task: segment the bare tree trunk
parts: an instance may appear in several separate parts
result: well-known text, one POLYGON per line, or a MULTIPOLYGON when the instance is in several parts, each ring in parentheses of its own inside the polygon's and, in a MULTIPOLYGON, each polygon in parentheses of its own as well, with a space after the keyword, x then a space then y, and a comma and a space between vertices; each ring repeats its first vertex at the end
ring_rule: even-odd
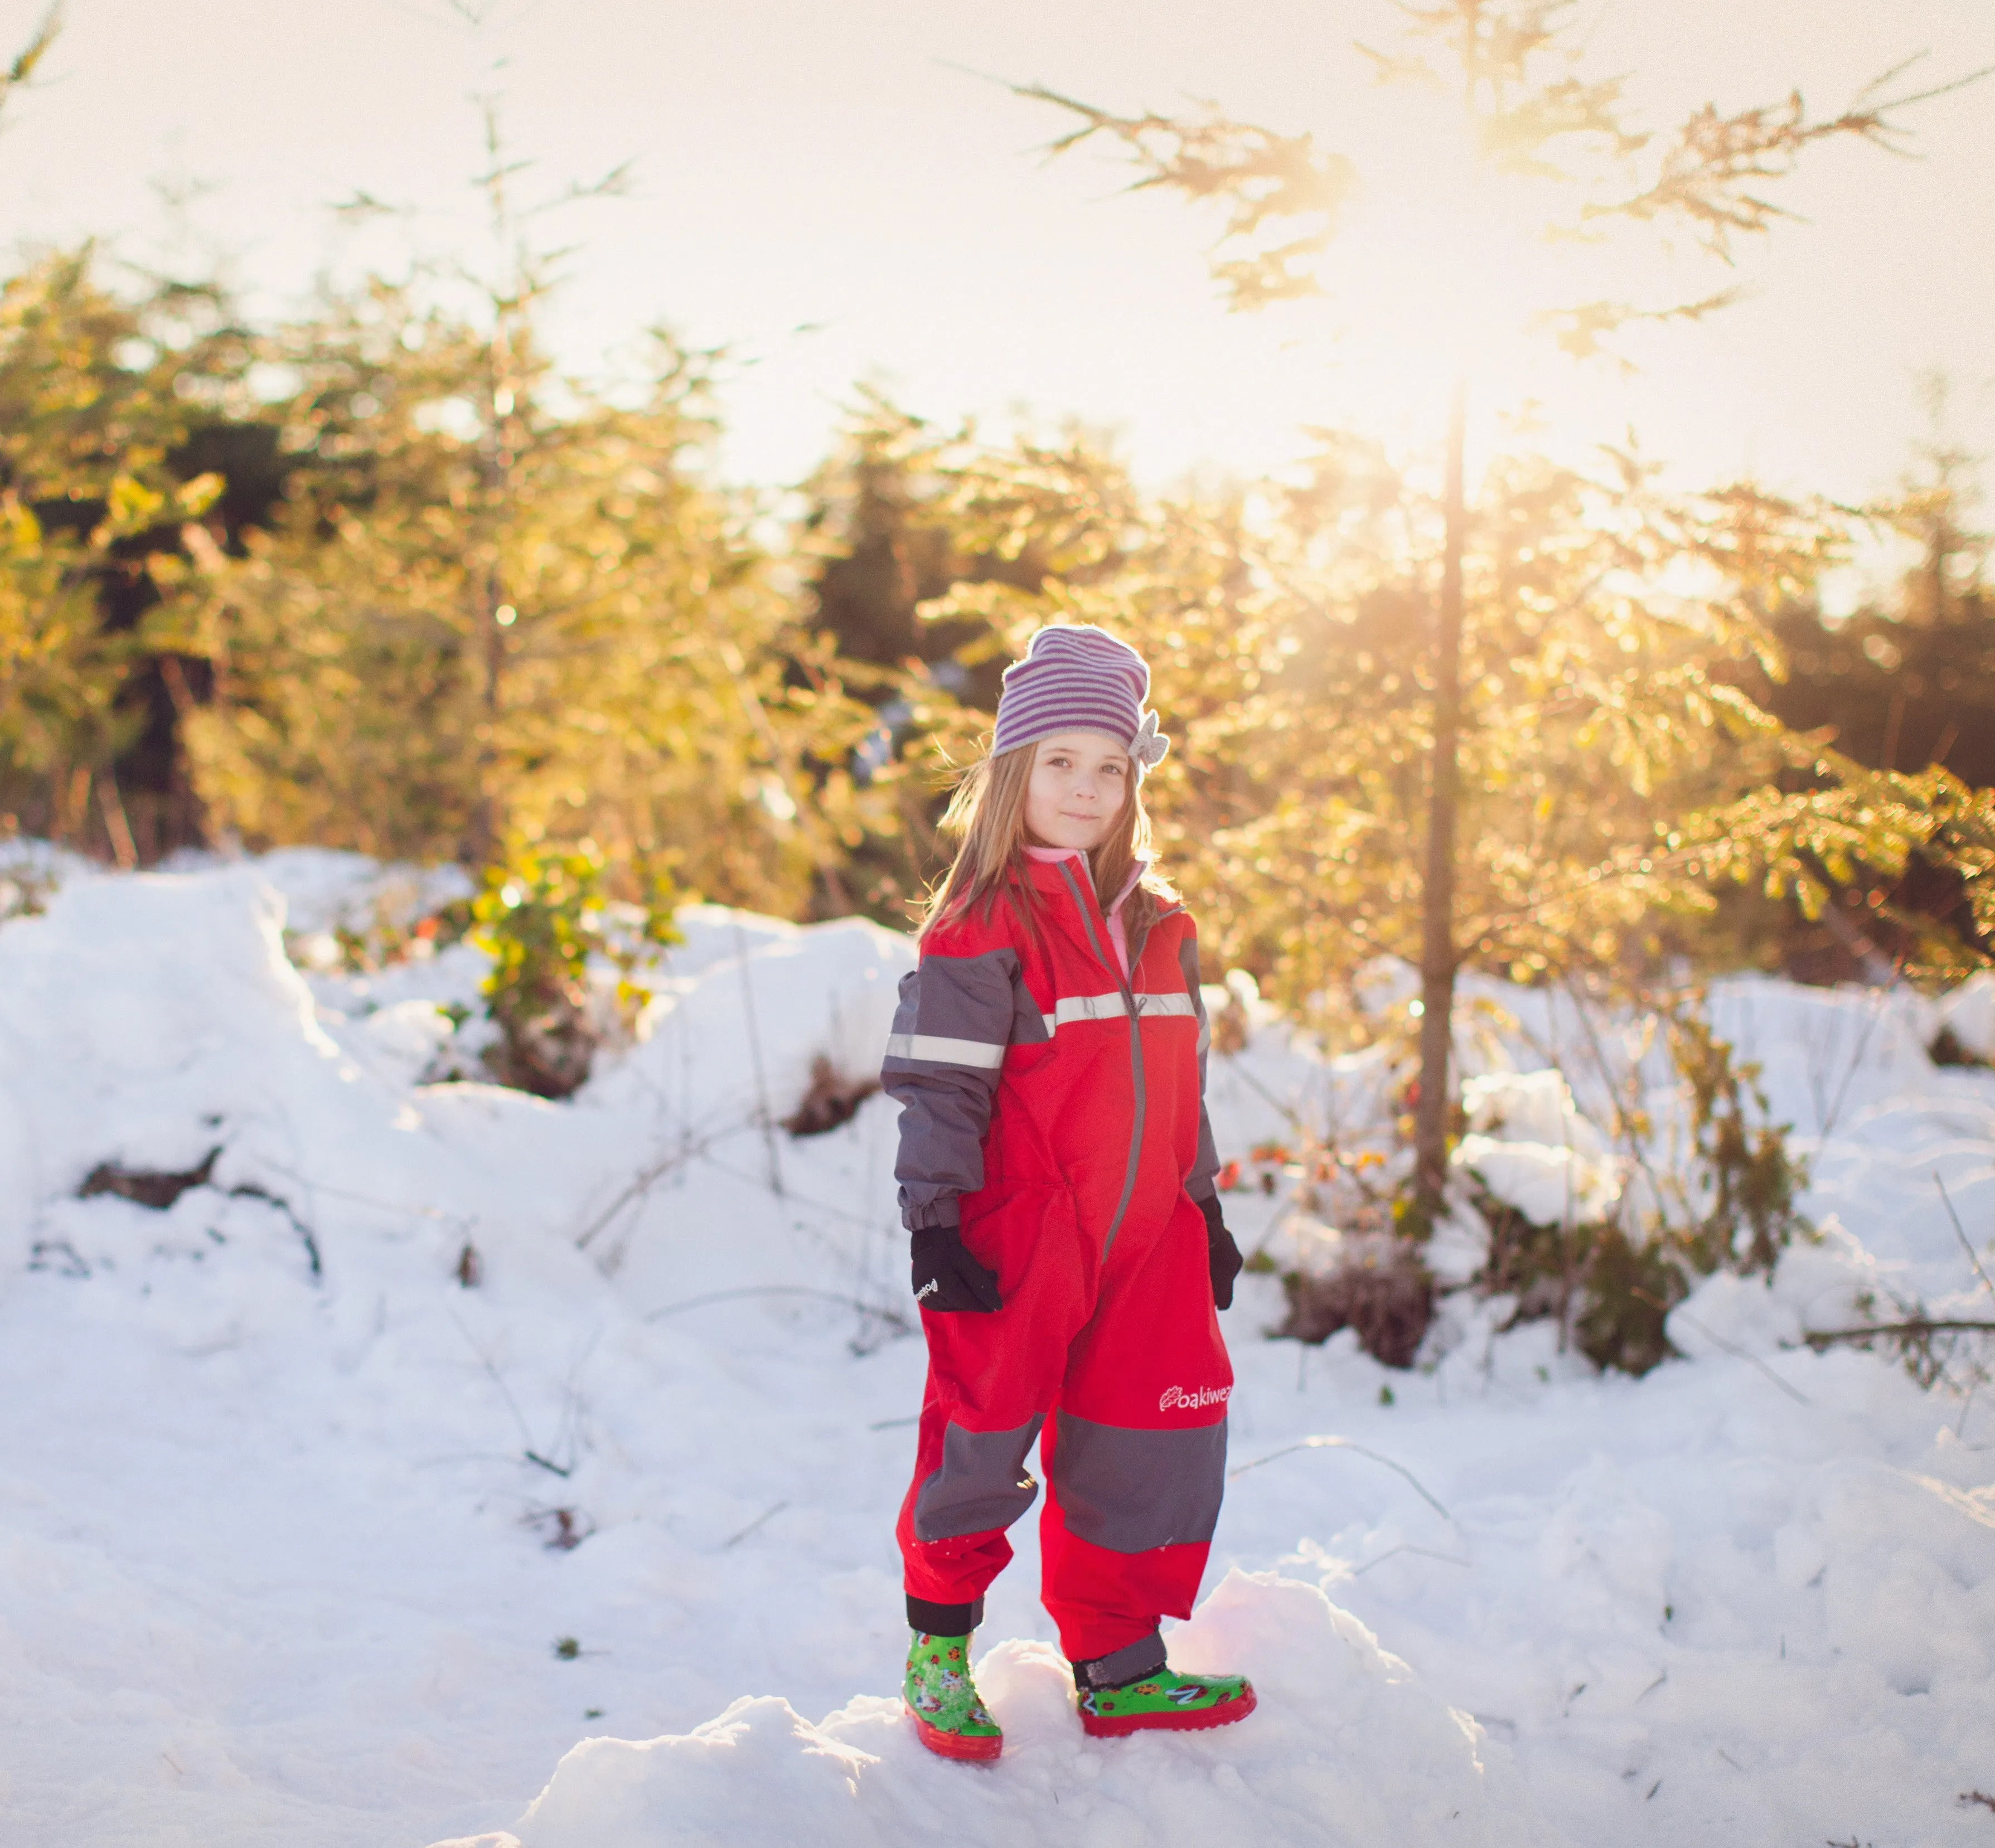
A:
POLYGON ((503 681, 506 661, 505 612, 503 586, 496 564, 484 574, 477 615, 482 648, 483 723, 475 763, 476 795, 465 854, 465 863, 475 872, 492 864, 496 857, 503 827, 499 783, 499 736, 503 709, 503 681))
MULTIPOLYGON (((515 168, 505 159, 496 99, 481 99, 489 168, 481 183, 486 193, 495 262, 488 290, 492 324, 488 347, 488 396, 479 471, 483 516, 482 565, 473 593, 473 620, 481 657, 482 718, 474 763, 473 804, 463 852, 463 862, 474 872, 492 865, 499 855, 508 823, 509 793, 500 787, 504 768, 501 746, 510 627, 517 619, 504 578, 506 537, 513 514, 517 465, 524 437, 520 357, 523 350, 520 318, 532 293, 522 253, 515 248, 508 180, 515 168)), ((483 21, 480 9, 459 9, 475 27, 483 21)))
POLYGON ((1463 617, 1462 566, 1466 513, 1464 482, 1466 380, 1458 377, 1450 403, 1446 464, 1444 543, 1434 655, 1434 729, 1427 807, 1427 864, 1423 897, 1422 1006, 1417 1102, 1415 1115, 1415 1217, 1421 1230, 1431 1227, 1442 1211, 1447 1174, 1447 1084, 1455 966, 1453 921, 1459 780, 1460 674, 1463 617))

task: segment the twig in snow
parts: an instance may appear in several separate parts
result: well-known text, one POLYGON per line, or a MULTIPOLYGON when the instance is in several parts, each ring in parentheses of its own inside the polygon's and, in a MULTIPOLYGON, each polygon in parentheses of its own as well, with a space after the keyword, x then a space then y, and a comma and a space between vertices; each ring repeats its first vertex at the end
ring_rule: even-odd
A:
POLYGON ((1672 1308, 1646 1291, 1637 1288, 1630 1291, 1636 1298, 1666 1315, 1680 1315, 1688 1326, 1722 1350, 1752 1365, 1779 1388, 1804 1407, 1811 1407, 1811 1402, 1796 1388, 1780 1377, 1757 1357, 1725 1339, 1691 1315, 1679 1305, 1672 1308))
POLYGON ((1966 1318, 1934 1319, 1917 1317, 1900 1322, 1874 1324, 1842 1329, 1804 1332, 1802 1339, 1806 1346, 1817 1350, 1841 1342, 1859 1342, 1878 1336, 1911 1337, 1914 1339, 1936 1332, 1995 1332, 1995 1321, 1966 1318))
POLYGON ((769 1171, 767 1182, 778 1199, 785 1195, 771 1100, 767 1089, 745 937, 737 910, 733 917, 737 968, 740 975, 752 1061, 760 1106, 760 1117, 769 1171))
POLYGON ((1324 1449, 1344 1449, 1378 1462, 1401 1475, 1431 1507, 1459 1530, 1459 1524, 1447 1509, 1406 1468, 1393 1459, 1339 1435, 1313 1435, 1228 1471, 1228 1480, 1234 1479, 1249 1471, 1298 1451, 1324 1449))
POLYGON ((801 1295, 838 1303, 877 1318, 903 1332, 912 1332, 912 1325, 898 1312, 842 1294, 801 1285, 744 1286, 715 1292, 663 1307, 645 1315, 642 1318, 647 1324, 676 1314, 731 1299, 771 1295, 801 1295))
POLYGON ((657 1183, 679 1167, 705 1154, 712 1139, 709 1137, 686 1143, 639 1170, 627 1185, 573 1241, 578 1250, 586 1250, 592 1242, 629 1205, 644 1198, 657 1183))
POLYGON ((316 1281, 323 1277, 323 1269, 320 1250, 311 1229, 300 1220, 288 1201, 251 1181, 235 1185, 228 1190, 228 1197, 254 1198, 273 1206, 289 1220, 305 1248, 312 1277, 316 1281))
POLYGON ((723 1550, 732 1548, 751 1534, 775 1515, 790 1505, 786 1499, 778 1502, 723 1542, 723 1550))
POLYGON ((270 1156, 259 1154, 256 1159, 262 1164, 300 1185, 311 1192, 369 1206, 397 1216, 408 1215, 434 1219, 467 1236, 476 1223, 476 1216, 452 1213, 439 1208, 398 1202, 318 1181, 297 1171, 270 1156))
MULTIPOLYGON (((788 1204, 808 1208, 873 1230, 877 1230, 881 1223, 880 1215, 857 1213, 850 1209, 797 1193, 794 1189, 788 1189, 781 1195, 788 1204)), ((694 1152, 709 1167, 752 1185, 759 1184, 755 1177, 721 1160, 702 1148, 694 1152)))
POLYGON ((1995 1296, 1995 1284, 1991 1282, 1966 1233, 1942 1177, 1935 1169, 1934 1177, 1953 1227, 1972 1267, 1984 1287, 1995 1296))
POLYGON ((1470 1561, 1434 1550, 1410 1544, 1403 1544, 1394 1547, 1353 1570, 1351 1575, 1354 1579, 1400 1554, 1410 1553, 1465 1568, 1471 1566, 1470 1561))
POLYGON ((533 1447, 534 1442, 532 1432, 501 1373, 452 1311, 451 1318, 486 1373, 493 1380, 513 1418, 523 1442, 525 1459, 565 1478, 568 1473, 537 1455, 533 1447))
POLYGON ((1301 1138, 1311 1133, 1302 1116, 1293 1106, 1277 1096, 1237 1061, 1237 1054, 1223 1054, 1230 1070, 1260 1095, 1263 1100, 1285 1119, 1292 1131, 1301 1138))
POLYGON ((585 1514, 571 1507, 531 1507, 521 1517, 522 1523, 541 1534, 544 1546, 549 1551, 572 1551, 596 1531, 594 1524, 585 1514))
POLYGON ((583 1409, 583 1399, 579 1382, 588 1363, 605 1331, 600 1324, 575 1356, 563 1384, 564 1406, 555 1442, 550 1448, 558 1452, 565 1451, 570 1459, 568 1468, 559 1472, 565 1476, 572 1473, 582 1447, 580 1420, 583 1409))

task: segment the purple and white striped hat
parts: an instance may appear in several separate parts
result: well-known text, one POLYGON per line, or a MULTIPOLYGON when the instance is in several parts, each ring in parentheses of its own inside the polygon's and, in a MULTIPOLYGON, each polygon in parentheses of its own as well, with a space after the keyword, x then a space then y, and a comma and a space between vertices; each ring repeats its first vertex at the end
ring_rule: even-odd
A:
POLYGON ((1063 625, 1042 628, 1032 636, 1025 655, 1004 671, 992 748, 994 756, 1070 730, 1090 730, 1110 735, 1125 745, 1140 776, 1162 759, 1170 741, 1159 732, 1156 715, 1141 709, 1149 687, 1149 670, 1137 651, 1095 626, 1063 625))

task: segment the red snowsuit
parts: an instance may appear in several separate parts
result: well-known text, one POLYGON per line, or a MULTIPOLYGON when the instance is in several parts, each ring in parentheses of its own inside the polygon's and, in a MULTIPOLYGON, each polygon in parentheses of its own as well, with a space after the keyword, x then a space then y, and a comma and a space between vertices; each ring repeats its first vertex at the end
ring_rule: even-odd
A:
POLYGON ((898 1522, 912 1620, 919 1630, 961 1634, 981 1618, 982 1594, 1012 1553, 1004 1531, 1038 1492, 1025 1461, 1035 1437, 1049 1487, 1042 1517, 1042 1596, 1070 1661, 1099 1658, 1153 1637, 1161 1617, 1190 1614, 1223 1493, 1230 1367, 1214 1306, 1202 1200, 1212 1198, 1216 1161, 1201 1099, 1207 1039, 1193 927, 1182 907, 1169 908, 1130 951, 1125 980, 1083 857, 1023 867, 1038 897, 1036 934, 1009 897, 929 932, 916 971, 905 977, 882 1082, 904 1106, 897 1174, 908 1226, 958 1224, 969 1252, 996 1273, 1004 1306, 995 1314, 922 1312, 930 1358, 914 1476, 898 1522))

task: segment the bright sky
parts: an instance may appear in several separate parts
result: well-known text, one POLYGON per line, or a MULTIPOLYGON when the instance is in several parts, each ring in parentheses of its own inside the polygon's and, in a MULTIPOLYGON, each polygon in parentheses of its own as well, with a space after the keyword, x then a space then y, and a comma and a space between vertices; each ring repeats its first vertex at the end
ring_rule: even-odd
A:
MULTIPOLYGON (((216 250, 259 308, 296 302, 321 270, 416 246, 434 255, 476 248, 477 122, 465 99, 500 55, 513 145, 547 190, 634 159, 636 194, 548 221, 551 240, 578 243, 552 332, 571 368, 605 371, 655 321, 732 350, 726 465, 738 478, 779 484, 809 471, 857 379, 876 379, 918 412, 1003 423, 1016 406, 1113 428, 1145 478, 1277 468, 1303 447, 1297 427, 1353 419, 1409 441, 1437 430, 1447 366, 1423 303, 1497 299, 1533 278, 1449 262, 1464 221, 1445 211, 1444 162, 1410 125, 1404 94, 1376 91, 1351 40, 1390 41, 1386 0, 523 0, 472 37, 431 0, 70 0, 68 26, 36 90, 12 106, 0 149, 0 240, 70 241, 94 234, 127 258, 216 250), (1368 188, 1327 269, 1332 301, 1252 318, 1222 311, 1202 261, 1216 223, 1162 195, 1127 197, 1105 157, 1038 158, 1059 122, 972 72, 1047 84, 1116 108, 1174 108, 1195 95, 1282 129, 1308 129, 1356 161, 1368 188), (357 245, 327 208, 357 189, 418 208, 408 225, 357 245), (157 187, 198 191, 175 229, 157 187)), ((1737 281, 1750 298, 1706 325, 1648 337, 1636 379, 1513 346, 1484 361, 1484 408, 1536 396, 1564 442, 1635 428, 1688 481, 1752 472, 1772 485, 1860 499, 1889 487, 1926 428, 1916 382, 1927 368, 1950 375, 1949 434, 1979 452, 1995 447, 1995 82, 1916 111, 1915 160, 1831 147, 1777 196, 1804 218, 1746 248, 1732 276, 1695 267, 1633 279, 1687 294, 1737 281)), ((1980 0, 1580 0, 1596 70, 1627 73, 1645 122, 1664 128, 1706 98, 1729 109, 1801 87, 1818 113, 1839 108, 1871 77, 1921 50, 1930 81, 1995 63, 1995 5, 1980 0)), ((11 53, 41 13, 43 0, 0 0, 0 48, 11 53)))

